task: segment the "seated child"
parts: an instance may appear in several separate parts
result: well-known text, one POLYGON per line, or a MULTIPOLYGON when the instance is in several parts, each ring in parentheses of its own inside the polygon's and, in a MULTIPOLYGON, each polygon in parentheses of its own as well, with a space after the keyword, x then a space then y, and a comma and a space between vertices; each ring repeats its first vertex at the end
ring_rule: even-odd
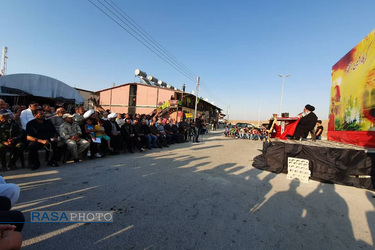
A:
POLYGON ((224 134, 227 138, 229 135, 229 133, 230 131, 228 126, 226 126, 224 133, 224 134))
POLYGON ((104 120, 100 119, 97 125, 95 125, 95 137, 98 138, 106 140, 108 144, 108 148, 110 151, 114 151, 113 150, 110 145, 110 138, 107 134, 106 136, 105 130, 103 124, 104 124, 104 120))
MULTIPOLYGON (((89 138, 85 138, 89 141, 90 144, 94 142, 92 141, 95 140, 95 131, 96 131, 93 124, 93 120, 92 118, 88 118, 87 120, 86 118, 86 124, 84 126, 85 131, 89 138)), ((87 153, 87 156, 90 157, 91 157, 91 154, 90 147, 87 153)), ((98 153, 96 153, 95 156, 96 157, 100 158, 102 156, 98 153)), ((98 145, 97 146, 98 148, 98 145)))

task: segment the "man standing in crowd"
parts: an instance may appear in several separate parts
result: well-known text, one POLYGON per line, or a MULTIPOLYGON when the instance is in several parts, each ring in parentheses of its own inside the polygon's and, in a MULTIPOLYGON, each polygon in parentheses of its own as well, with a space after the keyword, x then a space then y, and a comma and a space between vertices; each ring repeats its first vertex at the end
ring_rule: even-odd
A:
POLYGON ((30 142, 28 147, 29 153, 29 166, 32 170, 36 170, 40 167, 40 163, 39 159, 38 150, 44 147, 49 151, 53 152, 51 159, 48 162, 48 166, 58 166, 57 161, 57 139, 58 133, 53 125, 50 120, 45 120, 44 113, 42 109, 37 109, 32 111, 35 119, 28 122, 26 128, 27 140, 30 142))
POLYGON ((59 133, 61 138, 64 140, 74 160, 74 162, 79 162, 79 155, 83 152, 90 146, 89 142, 79 137, 83 134, 82 133, 81 130, 78 124, 79 123, 74 122, 73 119, 73 115, 68 114, 64 114, 62 118, 64 119, 64 123, 61 125, 59 133))
POLYGON ((198 114, 198 115, 195 122, 196 137, 195 140, 196 143, 199 143, 199 136, 202 132, 202 118, 201 114, 198 114))
POLYGON ((10 119, 8 111, 3 108, 0 112, 0 155, 2 167, 3 170, 16 169, 16 162, 19 156, 21 159, 21 164, 24 168, 24 164, 23 151, 24 145, 21 141, 22 132, 20 127, 15 121, 10 119), (10 161, 8 166, 6 166, 6 151, 10 151, 10 161))
POLYGON ((321 140, 322 135, 324 128, 322 125, 322 121, 321 120, 317 120, 317 122, 316 127, 317 125, 316 132, 315 131, 316 138, 317 140, 321 140))
POLYGON ((39 109, 39 104, 35 101, 33 101, 29 103, 29 108, 22 111, 20 116, 20 120, 22 125, 22 129, 25 130, 26 130, 26 126, 28 122, 34 119, 34 115, 33 115, 32 111, 37 109, 38 107, 39 109))
POLYGON ((314 129, 315 126, 317 121, 317 117, 313 111, 315 110, 315 107, 311 106, 312 105, 307 104, 304 109, 303 113, 299 114, 300 119, 297 126, 293 136, 294 139, 298 140, 301 138, 307 138, 308 135, 310 131, 314 129))
POLYGON ((144 133, 138 118, 137 118, 133 120, 133 125, 131 125, 134 129, 135 138, 134 141, 134 145, 140 152, 144 152, 145 150, 143 147, 146 141, 144 133))
POLYGON ((183 133, 184 139, 183 141, 186 142, 188 141, 188 134, 189 124, 185 121, 187 120, 183 119, 178 123, 179 131, 182 135, 183 133))
POLYGON ((64 121, 63 116, 66 112, 64 108, 61 107, 56 110, 56 114, 49 119, 51 121, 55 128, 58 133, 59 133, 60 126, 64 123, 64 121))
POLYGON ((213 131, 216 131, 217 129, 217 125, 218 123, 216 119, 214 119, 213 122, 213 131))

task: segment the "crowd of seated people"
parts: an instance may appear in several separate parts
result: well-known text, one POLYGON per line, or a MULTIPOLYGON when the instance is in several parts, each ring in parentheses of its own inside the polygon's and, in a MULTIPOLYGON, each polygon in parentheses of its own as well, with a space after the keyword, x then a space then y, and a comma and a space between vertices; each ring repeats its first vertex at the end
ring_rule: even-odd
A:
POLYGON ((254 127, 250 128, 246 127, 231 126, 226 126, 224 131, 224 135, 227 137, 235 138, 239 139, 258 140, 265 140, 267 137, 267 131, 265 127, 263 126, 259 129, 258 129, 254 127))
POLYGON ((198 142, 198 136, 204 132, 204 117, 198 116, 195 122, 185 120, 178 122, 174 119, 166 117, 158 117, 156 110, 150 114, 121 114, 94 111, 92 109, 85 111, 82 106, 76 107, 68 113, 63 106, 53 107, 47 104, 41 106, 37 101, 30 102, 28 107, 16 105, 11 108, 4 100, 0 99, 0 153, 2 170, 13 170, 18 168, 16 164, 19 158, 22 169, 26 167, 36 171, 41 165, 39 150, 45 150, 47 165, 57 167, 69 160, 78 162, 85 158, 99 158, 109 155, 137 151, 142 152, 156 148, 168 147, 172 144, 186 142, 193 138, 193 142, 198 142), (24 154, 28 150, 28 166, 25 165, 24 154), (9 152, 11 157, 6 157, 9 152))

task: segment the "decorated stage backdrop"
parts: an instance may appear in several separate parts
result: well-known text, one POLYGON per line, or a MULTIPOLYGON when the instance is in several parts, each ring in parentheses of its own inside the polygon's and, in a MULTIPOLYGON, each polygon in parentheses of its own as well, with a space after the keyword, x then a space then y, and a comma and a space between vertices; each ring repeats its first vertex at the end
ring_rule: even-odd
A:
POLYGON ((350 51, 332 67, 331 78, 332 76, 329 122, 327 135, 329 140, 337 141, 369 147, 375 148, 375 29, 370 34, 365 37, 361 42, 350 51))

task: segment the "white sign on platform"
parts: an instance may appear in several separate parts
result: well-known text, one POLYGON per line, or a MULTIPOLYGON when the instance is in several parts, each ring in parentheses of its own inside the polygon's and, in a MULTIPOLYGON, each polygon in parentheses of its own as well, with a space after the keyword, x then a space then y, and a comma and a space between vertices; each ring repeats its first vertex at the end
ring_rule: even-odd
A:
POLYGON ((288 168, 287 179, 297 179, 304 183, 308 183, 309 181, 309 177, 311 176, 311 172, 309 169, 309 160, 303 159, 298 158, 288 157, 288 168))

